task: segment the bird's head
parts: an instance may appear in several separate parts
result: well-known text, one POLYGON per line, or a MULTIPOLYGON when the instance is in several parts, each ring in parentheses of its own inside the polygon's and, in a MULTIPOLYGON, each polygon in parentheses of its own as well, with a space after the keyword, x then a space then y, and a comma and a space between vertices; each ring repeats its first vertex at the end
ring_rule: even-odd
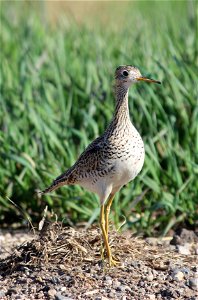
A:
POLYGON ((115 74, 116 85, 123 85, 127 87, 128 88, 132 83, 136 83, 140 81, 143 81, 148 82, 162 84, 160 83, 162 82, 151 79, 142 76, 138 68, 137 68, 133 66, 125 65, 127 66, 120 66, 116 69, 115 74))

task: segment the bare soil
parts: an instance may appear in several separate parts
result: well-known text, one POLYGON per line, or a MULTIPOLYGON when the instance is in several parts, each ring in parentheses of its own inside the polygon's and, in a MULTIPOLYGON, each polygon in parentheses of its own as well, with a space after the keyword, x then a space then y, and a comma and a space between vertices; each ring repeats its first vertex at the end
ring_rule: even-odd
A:
POLYGON ((123 300, 132 299, 136 300, 143 299, 186 299, 193 300, 197 299, 198 275, 198 255, 197 247, 198 237, 193 231, 183 230, 171 237, 167 237, 163 239, 151 238, 143 239, 133 237, 129 231, 121 233, 110 231, 110 241, 114 256, 120 260, 118 266, 109 268, 107 260, 101 260, 101 241, 100 230, 95 226, 87 230, 80 229, 66 228, 57 223, 48 224, 37 234, 20 232, 16 233, 0 232, 0 300, 11 299, 54 299, 61 300, 92 299, 96 300, 119 299, 123 300))

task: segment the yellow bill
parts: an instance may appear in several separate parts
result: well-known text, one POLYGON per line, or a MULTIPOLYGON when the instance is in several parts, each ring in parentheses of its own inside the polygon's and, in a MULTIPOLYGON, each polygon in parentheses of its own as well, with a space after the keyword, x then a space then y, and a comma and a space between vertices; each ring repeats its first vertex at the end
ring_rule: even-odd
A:
POLYGON ((139 81, 142 81, 154 83, 161 84, 161 82, 153 79, 151 79, 144 77, 140 77, 136 79, 139 81))

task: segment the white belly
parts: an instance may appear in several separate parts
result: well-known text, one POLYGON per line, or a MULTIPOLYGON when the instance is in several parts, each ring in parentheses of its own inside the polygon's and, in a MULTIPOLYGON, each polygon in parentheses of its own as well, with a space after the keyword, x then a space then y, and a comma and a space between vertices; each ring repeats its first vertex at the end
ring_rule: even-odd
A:
POLYGON ((114 181, 116 186, 122 186, 126 184, 130 181, 134 179, 142 169, 144 163, 145 153, 143 140, 135 128, 133 126, 132 134, 132 138, 128 140, 128 142, 124 147, 123 152, 123 156, 118 160, 116 160, 116 169, 114 181))
POLYGON ((135 178, 141 170, 143 166, 144 162, 144 152, 140 154, 140 155, 132 157, 129 158, 124 160, 124 159, 121 160, 116 162, 116 171, 114 179, 115 184, 112 185, 115 186, 122 186, 126 184, 135 178))

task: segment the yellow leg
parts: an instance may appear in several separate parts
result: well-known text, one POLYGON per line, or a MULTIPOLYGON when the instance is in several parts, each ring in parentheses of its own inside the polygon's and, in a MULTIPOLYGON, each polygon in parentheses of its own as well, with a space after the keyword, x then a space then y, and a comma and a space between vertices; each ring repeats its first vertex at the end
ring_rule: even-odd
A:
POLYGON ((115 194, 110 194, 109 199, 107 201, 105 213, 105 229, 107 237, 108 240, 108 235, 109 227, 108 229, 109 225, 109 216, 110 210, 115 194))
POLYGON ((105 222, 104 205, 101 205, 100 216, 100 224, 102 232, 104 244, 106 249, 107 255, 107 257, 109 261, 109 266, 116 265, 116 262, 117 261, 113 260, 110 247, 108 241, 108 237, 106 233, 105 226, 106 226, 105 222))

